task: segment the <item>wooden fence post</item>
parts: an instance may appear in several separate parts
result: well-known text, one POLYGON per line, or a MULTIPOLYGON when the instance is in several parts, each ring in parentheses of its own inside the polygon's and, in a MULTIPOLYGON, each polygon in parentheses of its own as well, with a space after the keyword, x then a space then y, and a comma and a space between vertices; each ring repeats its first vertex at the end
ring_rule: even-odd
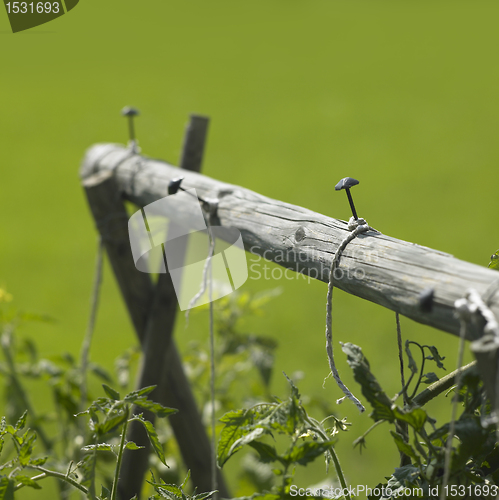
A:
MULTIPOLYGON (((111 264, 130 315, 148 361, 144 365, 152 368, 143 370, 139 380, 146 385, 154 384, 158 386, 150 396, 162 404, 179 409, 179 413, 169 418, 185 464, 191 471, 192 481, 199 491, 209 491, 211 484, 210 470, 211 458, 211 446, 200 416, 179 356, 171 335, 176 311, 176 299, 169 275, 162 274, 155 288, 148 274, 139 272, 133 263, 128 234, 128 216, 112 172, 94 174, 84 179, 83 184, 91 210, 102 238, 111 264)), ((139 451, 138 455, 139 469, 134 469, 132 454, 123 465, 119 496, 126 500, 136 493, 140 495, 140 488, 147 465, 139 451)), ((221 496, 230 497, 222 475, 219 470, 219 489, 221 496)), ((203 119, 196 120, 204 125, 203 119)))
MULTIPOLYGON (((173 333, 177 311, 177 296, 169 273, 159 274, 153 305, 149 317, 149 321, 143 348, 141 367, 138 378, 137 389, 156 384, 168 386, 168 367, 161 353, 167 353, 170 347, 170 343, 173 333)), ((127 439, 145 447, 141 450, 125 450, 119 486, 120 497, 125 499, 134 495, 140 495, 144 477, 149 467, 148 460, 150 445, 142 424, 133 421, 129 428, 127 439)), ((181 162, 186 170, 198 172, 201 168, 203 151, 207 132, 208 118, 193 115, 188 125, 185 137, 182 158, 181 162)), ((170 421, 175 422, 182 427, 186 419, 184 414, 170 416, 170 421)), ((147 420, 154 421, 155 417, 151 412, 145 412, 139 408, 135 412, 142 413, 147 420)), ((175 233, 175 221, 171 220, 169 230, 175 233)), ((202 483, 206 491, 206 479, 203 474, 202 483)), ((182 433, 190 433, 190 428, 184 427, 182 433)), ((186 237, 183 241, 185 253, 187 246, 186 237)), ((196 446, 193 442, 189 449, 194 450, 196 446)), ((203 467, 204 458, 199 465, 198 469, 203 467)), ((211 467, 211 460, 208 460, 207 467, 211 467)), ((157 397, 153 391, 151 397, 157 397)), ((175 397, 173 392, 169 397, 175 397)))

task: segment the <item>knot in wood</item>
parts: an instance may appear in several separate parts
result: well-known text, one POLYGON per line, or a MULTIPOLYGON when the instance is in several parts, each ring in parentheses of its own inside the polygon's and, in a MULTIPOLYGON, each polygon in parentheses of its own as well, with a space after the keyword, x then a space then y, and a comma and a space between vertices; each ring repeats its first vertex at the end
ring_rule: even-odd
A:
POLYGON ((306 235, 305 230, 303 227, 299 227, 296 231, 295 234, 295 238, 298 243, 304 239, 305 239, 306 235))

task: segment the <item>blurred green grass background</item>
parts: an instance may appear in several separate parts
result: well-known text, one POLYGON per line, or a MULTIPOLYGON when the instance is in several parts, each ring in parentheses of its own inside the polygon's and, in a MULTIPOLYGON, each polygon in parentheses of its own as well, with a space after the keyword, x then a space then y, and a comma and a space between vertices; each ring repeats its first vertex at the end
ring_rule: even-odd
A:
MULTIPOLYGON (((344 220, 350 216, 345 197, 334 192, 334 184, 347 175, 361 180, 354 196, 359 214, 385 234, 452 253, 459 258, 483 265, 499 246, 494 216, 497 210, 499 104, 497 51, 499 6, 493 1, 294 1, 250 2, 82 0, 74 10, 51 23, 12 36, 6 15, 0 14, 1 71, 0 284, 6 286, 23 310, 46 313, 58 319, 56 325, 32 325, 24 331, 37 339, 44 355, 78 351, 87 320, 97 238, 78 179, 78 167, 86 148, 97 142, 127 142, 126 124, 118 112, 126 104, 142 110, 135 128, 144 154, 178 163, 185 123, 190 112, 210 115, 211 123, 203 170, 206 175, 344 220)), ((335 399, 341 395, 331 379, 321 387, 328 370, 324 346, 325 284, 296 280, 247 281, 244 288, 253 291, 283 286, 283 293, 269 306, 265 319, 247 318, 247 328, 274 336, 280 342, 272 392, 284 397, 287 390, 281 372, 305 371, 301 392, 335 399)), ((338 291, 335 295, 334 339, 361 344, 381 382, 391 394, 398 389, 394 314, 338 291)), ((398 465, 393 444, 386 444, 386 429, 376 429, 361 456, 350 443, 371 425, 348 401, 336 411, 354 422, 353 430, 341 437, 337 450, 350 483, 374 485, 398 465)), ((112 369, 113 359, 136 340, 110 271, 106 268, 92 359, 112 369)), ((434 344, 448 357, 448 369, 455 364, 456 338, 403 319, 403 337, 434 344)), ((187 330, 180 319, 175 335, 180 345, 206 335, 207 319, 198 314, 187 330)), ((296 483, 303 487, 326 478, 322 464, 299 471, 296 483)), ((348 387, 356 388, 339 348, 336 361, 348 387)), ((447 418, 451 409, 445 406, 440 415, 447 418)), ((228 463, 229 475, 238 472, 228 463)))

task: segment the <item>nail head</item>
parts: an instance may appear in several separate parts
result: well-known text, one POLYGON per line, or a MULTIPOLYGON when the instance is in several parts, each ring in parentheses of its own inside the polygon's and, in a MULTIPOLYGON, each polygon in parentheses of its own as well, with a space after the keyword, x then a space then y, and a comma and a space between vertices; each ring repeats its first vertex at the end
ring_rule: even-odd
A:
POLYGON ((431 287, 426 289, 421 292, 418 298, 419 307, 422 312, 430 313, 433 308, 434 294, 435 293, 434 288, 431 287))
POLYGON ((175 194, 177 193, 184 178, 185 177, 179 177, 171 180, 168 185, 168 194, 170 195, 175 194))
POLYGON ((122 108, 122 112, 121 112, 123 116, 129 116, 127 117, 134 116, 138 116, 140 113, 138 109, 129 106, 122 108))
POLYGON ((359 182, 359 181, 353 178, 349 177, 346 177, 342 179, 336 184, 335 189, 336 190, 348 189, 360 183, 359 182))

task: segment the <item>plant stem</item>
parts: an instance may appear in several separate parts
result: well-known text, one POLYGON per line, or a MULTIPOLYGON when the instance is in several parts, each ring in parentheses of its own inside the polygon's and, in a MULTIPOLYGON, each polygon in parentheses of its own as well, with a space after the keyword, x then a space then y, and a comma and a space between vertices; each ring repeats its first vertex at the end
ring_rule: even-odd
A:
POLYGON ((387 421, 388 420, 382 419, 375 422, 375 423, 360 436, 353 442, 353 446, 355 447, 358 444, 375 428, 379 425, 387 421))
MULTIPOLYGON (((210 382, 211 404, 211 431, 212 435, 211 473, 211 490, 214 491, 218 490, 217 466, 216 431, 215 398, 215 351, 214 328, 214 320, 213 299, 212 295, 213 291, 212 260, 214 249, 214 239, 209 218, 209 213, 205 217, 207 225, 210 243, 209 248, 207 281, 209 304, 209 324, 210 346, 210 382)), ((213 500, 218 500, 219 496, 217 491, 213 496, 213 500)))
POLYGON ((420 384, 421 384, 422 378, 424 374, 425 358, 424 346, 422 346, 416 342, 412 341, 409 341, 408 344, 412 344, 417 346, 420 348, 422 357, 422 361, 418 379, 414 389, 412 395, 408 398, 411 402, 414 397, 415 396, 420 384))
MULTIPOLYGON (((49 470, 39 466, 29 465, 27 467, 43 472, 37 476, 32 477, 31 480, 37 481, 46 477, 54 477, 70 484, 84 493, 87 494, 88 490, 82 485, 65 474, 58 472, 49 470)), ((24 485, 22 483, 15 486, 15 490, 21 489, 24 485)))
POLYGON ((452 387, 456 382, 458 374, 461 376, 473 370, 476 364, 476 360, 460 368, 455 370, 429 386, 415 397, 412 402, 412 405, 423 406, 431 400, 438 396, 438 395, 452 387))
MULTIPOLYGON (((346 500, 352 500, 348 492, 348 487, 337 455, 333 446, 329 446, 329 450, 333 459, 334 464, 337 475, 343 492, 346 500)), ((328 441, 329 439, 327 435, 319 428, 316 425, 310 417, 306 418, 307 423, 311 424, 312 430, 321 436, 324 441, 328 441)))
POLYGON ((400 320, 398 311, 396 313, 396 319, 397 339, 400 368, 402 391, 404 405, 408 405, 408 399, 404 376, 404 369, 403 352, 401 331, 400 320))
POLYGON ((125 411, 126 414, 126 418, 124 422, 122 432, 119 451, 116 466, 115 475, 112 488, 111 496, 111 500, 116 500, 118 484, 119 477, 122 461, 124 451, 126 443, 126 435, 128 424, 129 411, 130 409, 128 404, 125 411))
POLYGON ((334 464, 337 475, 343 490, 345 499, 347 500, 351 500, 351 498, 348 492, 348 487, 346 483, 340 463, 337 455, 333 446, 330 446, 329 450, 331 454, 334 464))
POLYGON ((80 402, 80 411, 84 411, 86 409, 87 397, 87 385, 86 374, 88 367, 90 348, 94 330, 98 307, 100 291, 100 287, 102 280, 103 246, 102 238, 99 237, 95 271, 90 313, 86 333, 81 347, 80 362, 81 379, 80 386, 80 391, 81 395, 80 402))
POLYGON ((454 438, 455 426, 459 396, 459 392, 462 378, 462 371, 461 371, 464 352, 464 345, 467 326, 465 321, 461 319, 461 327, 456 376, 456 389, 452 404, 452 411, 451 418, 447 440, 446 447, 444 467, 444 473, 442 481, 440 499, 445 500, 446 496, 445 490, 449 482, 452 450, 452 441, 454 438))

